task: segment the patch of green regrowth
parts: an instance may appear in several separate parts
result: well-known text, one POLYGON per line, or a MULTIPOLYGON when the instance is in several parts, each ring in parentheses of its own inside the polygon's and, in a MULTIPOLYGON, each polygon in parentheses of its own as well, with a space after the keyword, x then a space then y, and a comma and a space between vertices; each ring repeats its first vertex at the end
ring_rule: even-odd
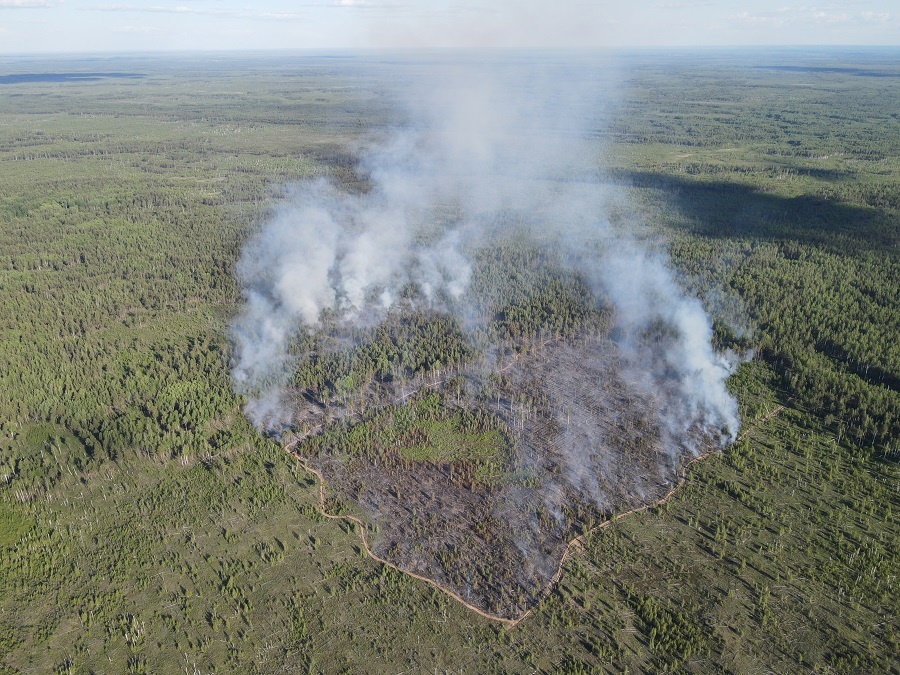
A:
POLYGON ((508 429, 500 419, 480 409, 462 409, 451 406, 442 392, 425 391, 400 406, 389 406, 368 412, 359 423, 336 422, 321 435, 304 440, 298 447, 300 454, 308 456, 360 457, 381 462, 406 464, 425 463, 446 464, 466 468, 474 483, 480 485, 493 485, 505 477, 511 448, 508 429))

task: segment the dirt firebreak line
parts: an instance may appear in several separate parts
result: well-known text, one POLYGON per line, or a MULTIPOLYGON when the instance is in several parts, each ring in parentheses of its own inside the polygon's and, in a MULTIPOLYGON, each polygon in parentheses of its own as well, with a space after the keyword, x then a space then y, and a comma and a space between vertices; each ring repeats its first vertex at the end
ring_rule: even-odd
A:
MULTIPOLYGON (((365 523, 360 519, 352 515, 338 515, 328 513, 325 508, 326 500, 325 496, 326 482, 321 472, 310 465, 295 449, 297 441, 291 441, 283 449, 298 460, 306 471, 315 475, 319 481, 319 509, 324 518, 349 521, 357 525, 364 550, 372 559, 401 573, 425 582, 449 596, 469 610, 487 619, 499 622, 509 627, 514 627, 529 617, 552 591, 561 579, 565 564, 574 551, 583 550, 585 538, 627 516, 652 509, 667 503, 686 481, 688 469, 693 465, 719 452, 713 451, 699 455, 688 462, 682 467, 678 482, 669 492, 657 501, 615 515, 568 542, 559 563, 557 571, 542 589, 533 605, 518 618, 512 619, 494 615, 470 604, 454 591, 429 578, 404 569, 376 555, 369 544, 365 523)), ((785 406, 779 405, 755 422, 737 437, 737 441, 742 440, 758 427, 782 411, 785 406)))
MULTIPOLYGON (((520 617, 514 621, 512 625, 517 625, 531 615, 540 604, 552 591, 561 578, 565 563, 572 553, 583 548, 585 538, 627 516, 652 509, 666 504, 687 480, 687 473, 690 466, 718 453, 717 451, 711 451, 694 457, 682 467, 678 481, 668 493, 655 502, 638 507, 615 515, 584 533, 570 540, 563 553, 556 573, 547 584, 539 595, 534 605, 520 617)), ((775 409, 756 421, 736 438, 736 442, 741 440, 757 427, 784 409, 784 405, 779 405, 775 409)))
POLYGON ((319 480, 319 493, 320 511, 324 517, 337 520, 346 520, 354 523, 358 526, 362 543, 367 554, 376 561, 402 573, 430 584, 451 597, 468 609, 486 618, 504 623, 513 627, 518 621, 492 615, 468 603, 460 596, 453 591, 441 585, 432 579, 404 569, 376 555, 370 546, 366 532, 366 527, 362 520, 352 515, 339 515, 329 514, 325 509, 325 480, 321 472, 309 465, 304 458, 292 449, 293 443, 285 447, 285 450, 295 457, 307 471, 316 475, 319 480))

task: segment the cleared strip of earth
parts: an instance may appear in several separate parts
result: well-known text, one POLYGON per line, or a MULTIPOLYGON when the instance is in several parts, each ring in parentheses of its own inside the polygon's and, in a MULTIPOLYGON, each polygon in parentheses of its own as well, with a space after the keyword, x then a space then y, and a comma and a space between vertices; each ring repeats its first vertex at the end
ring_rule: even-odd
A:
MULTIPOLYGON (((678 482, 667 494, 654 502, 617 514, 586 532, 569 541, 562 555, 556 572, 546 585, 533 605, 518 618, 512 619, 494 615, 470 604, 452 590, 429 578, 404 569, 376 555, 370 546, 363 521, 353 515, 337 515, 328 513, 325 508, 325 496, 326 482, 322 474, 316 469, 310 466, 302 456, 295 451, 296 441, 285 445, 284 450, 296 458, 306 471, 316 476, 319 482, 319 510, 325 518, 352 522, 358 526, 361 541, 364 549, 371 558, 406 575, 430 584, 456 601, 469 610, 490 620, 496 621, 510 627, 514 627, 529 617, 552 591, 562 576, 565 563, 572 553, 582 549, 585 537, 606 527, 624 517, 660 506, 668 502, 673 496, 687 481, 689 467, 719 452, 715 451, 699 455, 688 462, 682 467, 678 482)), ((756 420, 738 436, 737 441, 743 440, 754 430, 782 411, 785 406, 780 405, 756 420)))

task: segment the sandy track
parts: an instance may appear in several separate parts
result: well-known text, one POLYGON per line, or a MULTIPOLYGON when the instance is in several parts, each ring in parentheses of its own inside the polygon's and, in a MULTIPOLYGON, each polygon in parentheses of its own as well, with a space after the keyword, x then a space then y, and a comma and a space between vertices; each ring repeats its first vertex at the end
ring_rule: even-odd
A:
MULTIPOLYGON (((355 516, 329 514, 325 508, 325 496, 326 482, 321 472, 309 465, 305 459, 295 451, 296 442, 290 442, 283 449, 297 459, 306 471, 315 475, 319 482, 319 509, 323 516, 328 519, 349 521, 357 525, 364 550, 373 559, 384 565, 416 579, 426 582, 449 596, 469 610, 483 617, 503 624, 509 627, 514 627, 529 617, 552 591, 561 579, 565 563, 574 552, 583 550, 585 538, 627 516, 652 509, 667 503, 686 481, 689 467, 712 455, 720 454, 716 451, 702 454, 695 457, 683 466, 677 483, 668 493, 656 501, 618 514, 599 524, 587 532, 574 538, 568 542, 561 558, 556 572, 544 587, 534 604, 518 618, 511 619, 494 615, 470 604, 452 590, 443 586, 432 579, 404 569, 376 555, 370 546, 364 522, 355 516)), ((737 441, 744 439, 754 430, 784 409, 785 405, 780 405, 764 416, 758 419, 738 436, 737 441)))
POLYGON ((522 619, 514 620, 496 616, 486 612, 468 603, 461 597, 453 591, 426 577, 404 569, 376 555, 370 546, 363 521, 353 515, 339 515, 329 514, 325 509, 325 479, 319 471, 308 464, 305 459, 293 450, 290 444, 285 449, 301 463, 305 470, 317 476, 319 480, 319 498, 320 510, 323 516, 330 519, 350 521, 358 526, 362 543, 365 550, 370 557, 383 564, 402 573, 430 584, 451 597, 468 609, 486 618, 512 626, 522 619))

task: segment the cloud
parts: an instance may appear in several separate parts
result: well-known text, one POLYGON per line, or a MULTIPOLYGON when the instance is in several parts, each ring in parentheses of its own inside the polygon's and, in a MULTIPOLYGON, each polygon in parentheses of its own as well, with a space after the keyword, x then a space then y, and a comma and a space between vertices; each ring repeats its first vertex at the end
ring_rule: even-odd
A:
POLYGON ((744 11, 737 14, 735 18, 741 23, 745 25, 756 26, 767 26, 775 28, 782 28, 786 22, 784 18, 772 13, 753 13, 744 11))
POLYGON ((153 34, 157 35, 170 32, 160 27, 145 25, 136 26, 132 25, 124 25, 111 28, 112 32, 120 34, 145 35, 149 35, 153 34))
POLYGON ((886 24, 891 22, 892 16, 891 12, 874 12, 869 11, 860 13, 862 20, 868 23, 886 24))
POLYGON ((652 5, 653 10, 654 9, 679 10, 692 9, 699 7, 707 7, 712 5, 711 0, 697 0, 692 2, 662 2, 652 5))
POLYGON ((22 21, 40 16, 51 22, 49 29, 20 25, 3 39, 0 51, 31 52, 60 49, 63 43, 71 51, 105 50, 112 48, 156 49, 183 48, 290 48, 302 45, 312 48, 555 48, 727 44, 764 44, 785 41, 798 44, 896 44, 900 17, 890 0, 762 0, 755 2, 700 0, 650 0, 633 3, 615 3, 605 0, 465 0, 285 0, 77 0, 0 0, 0 10, 14 10, 1 15, 22 21), (123 45, 122 36, 108 40, 104 37, 121 32, 117 25, 137 27, 142 23, 169 24, 172 40, 138 39, 123 45), (72 11, 94 13, 90 25, 76 26, 72 11), (24 11, 51 8, 58 11, 24 11))
POLYGON ((247 18, 255 18, 268 20, 287 21, 293 21, 304 20, 308 18, 308 15, 297 12, 264 12, 257 15, 251 15, 247 18))
POLYGON ((192 7, 183 5, 171 6, 144 6, 120 4, 113 5, 101 5, 90 8, 99 11, 112 11, 152 13, 193 14, 208 16, 235 16, 237 12, 233 10, 192 7))
POLYGON ((143 6, 131 4, 124 4, 119 3, 113 4, 96 5, 82 9, 89 11, 112 12, 168 13, 179 14, 195 14, 213 16, 222 16, 233 15, 237 12, 233 10, 213 9, 193 7, 183 5, 175 6, 143 6))
POLYGON ((415 12, 419 15, 432 13, 432 11, 425 8, 416 7, 405 3, 391 2, 380 2, 369 0, 331 0, 329 8, 345 9, 364 10, 368 11, 401 10, 409 11, 411 13, 415 12))
POLYGON ((845 12, 839 14, 835 14, 823 11, 817 11, 812 14, 813 19, 818 23, 846 23, 851 21, 851 15, 845 12))
POLYGON ((870 24, 887 24, 891 22, 891 12, 879 12, 867 11, 863 12, 847 11, 847 5, 821 3, 778 7, 772 10, 755 12, 743 11, 731 17, 741 24, 748 27, 762 27, 780 29, 787 27, 811 26, 844 26, 870 24))
POLYGON ((296 21, 308 19, 308 15, 298 12, 281 12, 265 11, 259 12, 244 10, 195 7, 186 5, 158 5, 146 6, 122 3, 112 3, 79 8, 85 11, 91 11, 115 13, 141 13, 187 15, 193 15, 216 18, 254 19, 276 21, 296 21))
POLYGON ((49 8, 55 6, 57 3, 46 1, 48 0, 0 0, 0 9, 18 9, 41 8, 49 8))
MULTIPOLYGON (((600 2, 584 3, 567 0, 551 4, 543 0, 499 0, 479 3, 452 0, 439 3, 363 5, 385 9, 403 9, 402 15, 376 20, 367 25, 369 46, 378 47, 495 49, 500 48, 567 48, 598 47, 606 44, 611 27, 621 20, 622 11, 600 2)), ((340 2, 356 2, 362 0, 336 0, 340 2)))

